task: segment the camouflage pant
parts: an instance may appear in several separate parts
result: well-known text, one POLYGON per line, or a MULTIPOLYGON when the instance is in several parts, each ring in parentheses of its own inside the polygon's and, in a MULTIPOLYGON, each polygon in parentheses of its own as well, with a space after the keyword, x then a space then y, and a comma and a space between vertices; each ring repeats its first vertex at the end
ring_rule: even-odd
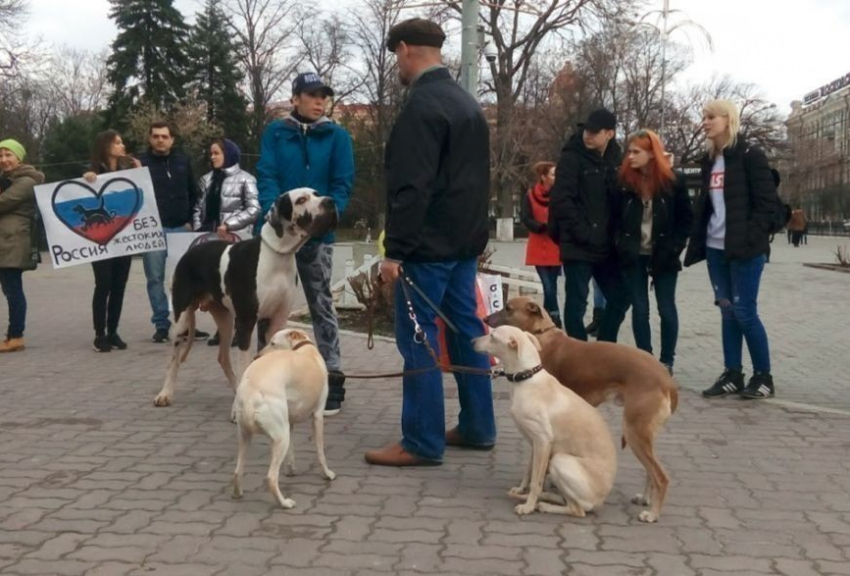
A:
POLYGON ((328 244, 310 242, 302 247, 296 254, 297 269, 305 294, 312 320, 316 343, 329 371, 340 370, 340 353, 338 319, 333 304, 331 283, 333 246, 328 244))

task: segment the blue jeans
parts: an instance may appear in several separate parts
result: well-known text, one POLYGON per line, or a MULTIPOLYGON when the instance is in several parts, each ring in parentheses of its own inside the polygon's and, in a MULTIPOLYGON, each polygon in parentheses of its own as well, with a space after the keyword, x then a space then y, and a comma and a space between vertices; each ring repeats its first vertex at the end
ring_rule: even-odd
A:
POLYGON ((27 304, 23 288, 22 279, 23 270, 16 268, 0 268, 0 284, 2 287, 2 291, 7 300, 9 316, 9 322, 6 334, 7 338, 20 338, 24 335, 27 304))
POLYGON ((542 283, 544 300, 544 308, 553 320, 556 319, 560 322, 561 317, 558 300, 558 287, 557 285, 561 270, 561 266, 535 266, 536 270, 542 283))
POLYGON ((768 337, 758 314, 757 303, 760 281, 766 259, 764 255, 745 260, 727 260, 722 250, 707 248, 707 264, 709 276, 714 290, 716 304, 720 307, 722 320, 722 337, 725 369, 742 370, 742 356, 743 340, 746 339, 754 371, 758 373, 771 373, 768 337))
MULTIPOLYGON (((625 282, 631 296, 633 333, 637 347, 652 354, 648 286, 650 282, 649 270, 650 256, 640 256, 638 265, 627 268, 624 272, 625 282)), ((660 360, 662 364, 673 366, 679 327, 675 296, 678 271, 671 271, 659 275, 652 279, 659 314, 661 321, 661 349, 660 360)))
MULTIPOLYGON (((488 356, 473 351, 471 339, 484 335, 484 323, 476 316, 476 285, 477 262, 475 258, 459 261, 427 263, 403 263, 403 271, 457 327, 459 334, 446 330, 446 342, 452 363, 486 370, 490 368, 488 356)), ((446 430, 442 372, 436 368, 423 374, 403 377, 402 446, 406 451, 422 458, 440 461, 444 453, 446 430)), ((460 405, 459 432, 466 443, 480 445, 491 445, 495 443, 496 431, 490 376, 463 374, 455 374, 460 405)), ((395 327, 397 348, 403 357, 405 371, 435 366, 435 362, 423 344, 414 341, 414 326, 410 317, 400 279, 395 286, 395 327)), ((435 311, 428 306, 412 287, 407 288, 417 319, 431 346, 439 353, 435 311)))
MULTIPOLYGON (((164 286, 167 250, 146 252, 142 255, 144 271, 147 281, 147 292, 152 312, 151 321, 158 330, 163 329, 168 330, 171 325, 169 318, 169 305, 168 296, 164 286)), ((172 233, 189 232, 183 227, 169 228, 163 227, 164 234, 172 233)))
POLYGON ((591 264, 582 262, 569 262, 564 264, 566 280, 565 329, 570 337, 586 341, 587 335, 584 324, 584 317, 587 307, 591 277, 596 280, 606 300, 606 307, 597 334, 597 340, 602 341, 616 342, 618 332, 629 306, 629 296, 619 271, 613 262, 591 264))

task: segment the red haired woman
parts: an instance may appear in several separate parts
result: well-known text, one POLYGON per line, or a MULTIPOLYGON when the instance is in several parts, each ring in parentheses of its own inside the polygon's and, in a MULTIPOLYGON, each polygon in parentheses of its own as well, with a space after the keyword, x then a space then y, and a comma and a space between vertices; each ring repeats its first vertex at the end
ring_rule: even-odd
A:
POLYGON ((537 180, 524 197, 521 206, 521 220, 529 231, 526 254, 526 265, 534 265, 543 285, 544 308, 558 328, 562 327, 559 308, 557 282, 561 271, 560 248, 547 234, 547 224, 549 216, 549 196, 555 180, 555 164, 551 162, 538 162, 532 168, 537 180))
POLYGON ((639 348, 652 353, 648 289, 651 277, 661 322, 661 345, 660 360, 672 374, 678 331, 678 318, 675 300, 675 292, 678 273, 681 269, 680 256, 686 245, 693 220, 689 196, 683 178, 675 176, 658 135, 649 130, 642 130, 628 137, 626 154, 619 170, 621 192, 617 206, 615 243, 619 261, 632 302, 632 320, 635 342, 639 348))

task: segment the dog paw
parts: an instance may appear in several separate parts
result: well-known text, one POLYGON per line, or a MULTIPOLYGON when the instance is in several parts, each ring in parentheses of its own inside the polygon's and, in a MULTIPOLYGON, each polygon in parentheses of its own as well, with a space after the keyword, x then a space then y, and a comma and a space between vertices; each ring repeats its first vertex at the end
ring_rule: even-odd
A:
POLYGON ((154 405, 157 407, 166 407, 171 405, 171 396, 169 395, 160 393, 154 400, 154 405))
POLYGON ((284 498, 278 501, 283 509, 289 509, 294 508, 296 504, 294 500, 288 498, 284 498))
POLYGON ((516 486, 518 487, 512 487, 507 493, 509 497, 527 496, 528 492, 528 487, 516 486))
POLYGON ((297 470, 293 467, 285 467, 284 471, 284 475, 288 477, 291 477, 297 475, 297 470))
POLYGON ((647 506, 650 504, 649 499, 642 494, 637 494, 631 499, 631 503, 636 505, 647 506))
POLYGON ((639 521, 647 523, 652 523, 657 522, 658 518, 655 514, 647 510, 645 510, 640 513, 638 517, 639 521))
POLYGON ((234 490, 231 495, 231 499, 237 500, 242 499, 243 495, 242 491, 238 491, 234 490))
POLYGON ((336 477, 336 475, 333 471, 329 470, 325 470, 323 474, 327 480, 334 480, 336 477))
POLYGON ((537 505, 533 504, 526 503, 524 504, 520 504, 515 507, 515 513, 519 515, 527 515, 533 513, 537 505))

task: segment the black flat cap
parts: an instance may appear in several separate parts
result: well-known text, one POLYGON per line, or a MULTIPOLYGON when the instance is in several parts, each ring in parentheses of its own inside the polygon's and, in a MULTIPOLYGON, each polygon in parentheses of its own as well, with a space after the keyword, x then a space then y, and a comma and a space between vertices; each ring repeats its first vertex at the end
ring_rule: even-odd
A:
POLYGON ((445 40, 446 35, 438 24, 432 21, 421 18, 413 18, 401 22, 392 27, 388 33, 387 42, 387 48, 391 53, 395 51, 400 42, 404 42, 409 45, 414 46, 425 46, 441 48, 445 40))

